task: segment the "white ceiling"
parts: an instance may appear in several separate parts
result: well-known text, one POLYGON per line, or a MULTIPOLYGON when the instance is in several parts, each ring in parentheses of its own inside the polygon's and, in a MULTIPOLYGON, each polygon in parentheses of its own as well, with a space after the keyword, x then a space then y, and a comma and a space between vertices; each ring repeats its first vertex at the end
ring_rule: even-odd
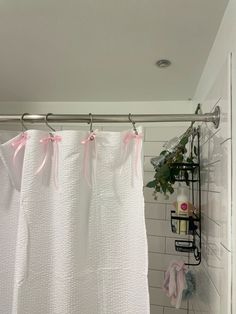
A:
POLYGON ((182 100, 192 98, 224 12, 228 0, 82 0, 20 0, 3 0, 0 4, 0 101, 105 101, 182 100), (158 69, 154 63, 161 58, 169 58, 173 64, 169 69, 158 69))

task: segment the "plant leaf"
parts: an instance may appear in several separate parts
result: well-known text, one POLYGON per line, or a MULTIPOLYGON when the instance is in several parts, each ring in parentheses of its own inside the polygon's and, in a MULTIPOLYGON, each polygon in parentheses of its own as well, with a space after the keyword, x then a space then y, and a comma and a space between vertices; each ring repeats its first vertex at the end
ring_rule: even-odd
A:
POLYGON ((180 140, 180 144, 184 146, 188 143, 188 137, 184 137, 180 140))
POLYGON ((168 190, 171 194, 174 193, 174 188, 170 185, 169 184, 168 190))
POLYGON ((169 151, 165 150, 161 152, 160 155, 164 155, 169 151))
POLYGON ((156 187, 156 192, 160 192, 160 186, 158 184, 156 187))
POLYGON ((170 178, 170 169, 168 165, 166 164, 163 165, 163 166, 158 169, 157 175, 159 178, 163 178, 165 181, 168 180, 169 176, 170 178))
POLYGON ((156 186, 156 180, 155 180, 148 182, 146 186, 146 187, 151 188, 155 188, 156 186))

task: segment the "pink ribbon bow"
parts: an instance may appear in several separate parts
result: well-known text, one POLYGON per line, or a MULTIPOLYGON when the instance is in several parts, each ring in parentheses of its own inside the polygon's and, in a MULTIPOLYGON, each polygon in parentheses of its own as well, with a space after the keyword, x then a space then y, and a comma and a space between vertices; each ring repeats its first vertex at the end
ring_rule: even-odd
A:
POLYGON ((21 138, 17 138, 17 139, 12 141, 11 144, 14 149, 15 147, 15 151, 13 157, 13 163, 15 167, 16 162, 16 158, 21 149, 25 146, 27 141, 29 138, 28 134, 24 132, 23 132, 20 137, 21 138))
POLYGON ((93 174, 92 178, 94 182, 95 180, 96 167, 97 157, 97 149, 96 145, 97 145, 96 141, 96 137, 98 130, 97 130, 90 132, 88 136, 83 140, 81 142, 84 146, 84 150, 83 167, 83 171, 84 177, 87 183, 91 188, 92 184, 89 179, 88 169, 89 157, 89 153, 91 149, 91 148, 90 144, 93 143, 94 145, 95 163, 94 161, 93 168, 93 174))
POLYGON ((138 164, 140 159, 141 151, 141 145, 143 136, 142 133, 138 134, 137 134, 134 132, 128 132, 124 137, 123 141, 124 143, 124 161, 127 156, 128 151, 128 147, 131 141, 134 140, 135 142, 135 160, 134 165, 135 169, 135 173, 138 177, 138 164))
POLYGON ((55 135, 50 134, 50 135, 45 137, 40 140, 40 143, 44 144, 45 154, 43 160, 41 164, 35 173, 36 175, 40 173, 45 166, 47 161, 49 157, 50 150, 49 149, 49 144, 52 143, 53 145, 53 178, 55 187, 58 188, 58 158, 59 152, 58 143, 62 140, 61 136, 57 135, 53 136, 55 135))

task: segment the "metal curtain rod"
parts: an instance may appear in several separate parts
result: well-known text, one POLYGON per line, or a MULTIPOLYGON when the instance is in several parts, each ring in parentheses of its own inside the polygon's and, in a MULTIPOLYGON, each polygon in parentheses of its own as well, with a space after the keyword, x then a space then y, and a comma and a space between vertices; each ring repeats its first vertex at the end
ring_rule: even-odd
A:
MULTIPOLYGON (((208 122, 212 122, 216 128, 218 128, 220 119, 220 108, 216 107, 213 113, 198 114, 136 114, 132 115, 132 120, 137 123, 156 122, 208 122)), ((49 114, 46 120, 50 123, 90 123, 91 119, 90 114, 49 114)), ((125 123, 130 122, 128 114, 92 114, 93 123, 125 123)), ((24 114, 23 122, 30 123, 45 123, 45 114, 24 114)), ((2 114, 0 117, 0 123, 13 123, 20 122, 22 118, 22 115, 8 114, 2 114)))

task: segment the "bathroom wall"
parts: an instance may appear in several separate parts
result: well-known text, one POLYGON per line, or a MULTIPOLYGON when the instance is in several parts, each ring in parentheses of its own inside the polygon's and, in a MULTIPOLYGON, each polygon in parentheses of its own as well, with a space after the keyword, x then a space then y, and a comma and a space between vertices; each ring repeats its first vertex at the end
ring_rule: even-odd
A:
MULTIPOLYGON (((176 200, 176 193, 172 194, 167 201, 162 194, 158 194, 158 199, 155 201, 152 194, 153 190, 148 188, 144 188, 145 202, 146 221, 149 249, 149 280, 150 292, 151 314, 193 314, 193 311, 187 312, 188 303, 184 302, 182 304, 182 308, 178 310, 171 306, 169 298, 167 298, 161 288, 164 276, 164 272, 167 268, 170 262, 175 259, 181 259, 187 262, 188 258, 187 254, 176 252, 174 246, 175 239, 180 238, 171 232, 170 215, 170 210, 173 209, 172 203, 176 200)), ((153 179, 154 174, 152 165, 150 163, 150 158, 159 154, 163 149, 162 147, 164 143, 172 138, 182 134, 186 129, 189 123, 182 125, 173 123, 165 127, 162 123, 155 127, 146 127, 145 130, 144 153, 144 182, 145 184, 153 179)))
POLYGON ((212 111, 216 105, 220 105, 222 117, 220 127, 216 130, 211 124, 201 124, 201 169, 202 191, 202 263, 197 272, 197 296, 193 303, 193 308, 199 313, 229 314, 231 310, 231 206, 231 147, 232 143, 231 134, 231 106, 230 79, 231 73, 230 69, 231 63, 230 56, 223 65, 218 75, 216 80, 208 94, 202 102, 204 111, 207 110, 212 111))
POLYGON ((203 218, 202 222, 203 246, 202 250, 203 254, 203 261, 197 273, 197 295, 193 302, 193 308, 196 313, 206 313, 223 314, 236 313, 235 300, 235 248, 233 239, 235 239, 235 193, 231 193, 235 190, 235 175, 233 166, 235 162, 235 104, 235 71, 234 58, 236 54, 236 0, 230 0, 223 19, 197 89, 194 99, 198 102, 200 101, 204 112, 214 110, 215 105, 219 105, 221 109, 221 120, 219 129, 215 129, 206 124, 202 124, 201 150, 202 158, 202 202, 203 218))

